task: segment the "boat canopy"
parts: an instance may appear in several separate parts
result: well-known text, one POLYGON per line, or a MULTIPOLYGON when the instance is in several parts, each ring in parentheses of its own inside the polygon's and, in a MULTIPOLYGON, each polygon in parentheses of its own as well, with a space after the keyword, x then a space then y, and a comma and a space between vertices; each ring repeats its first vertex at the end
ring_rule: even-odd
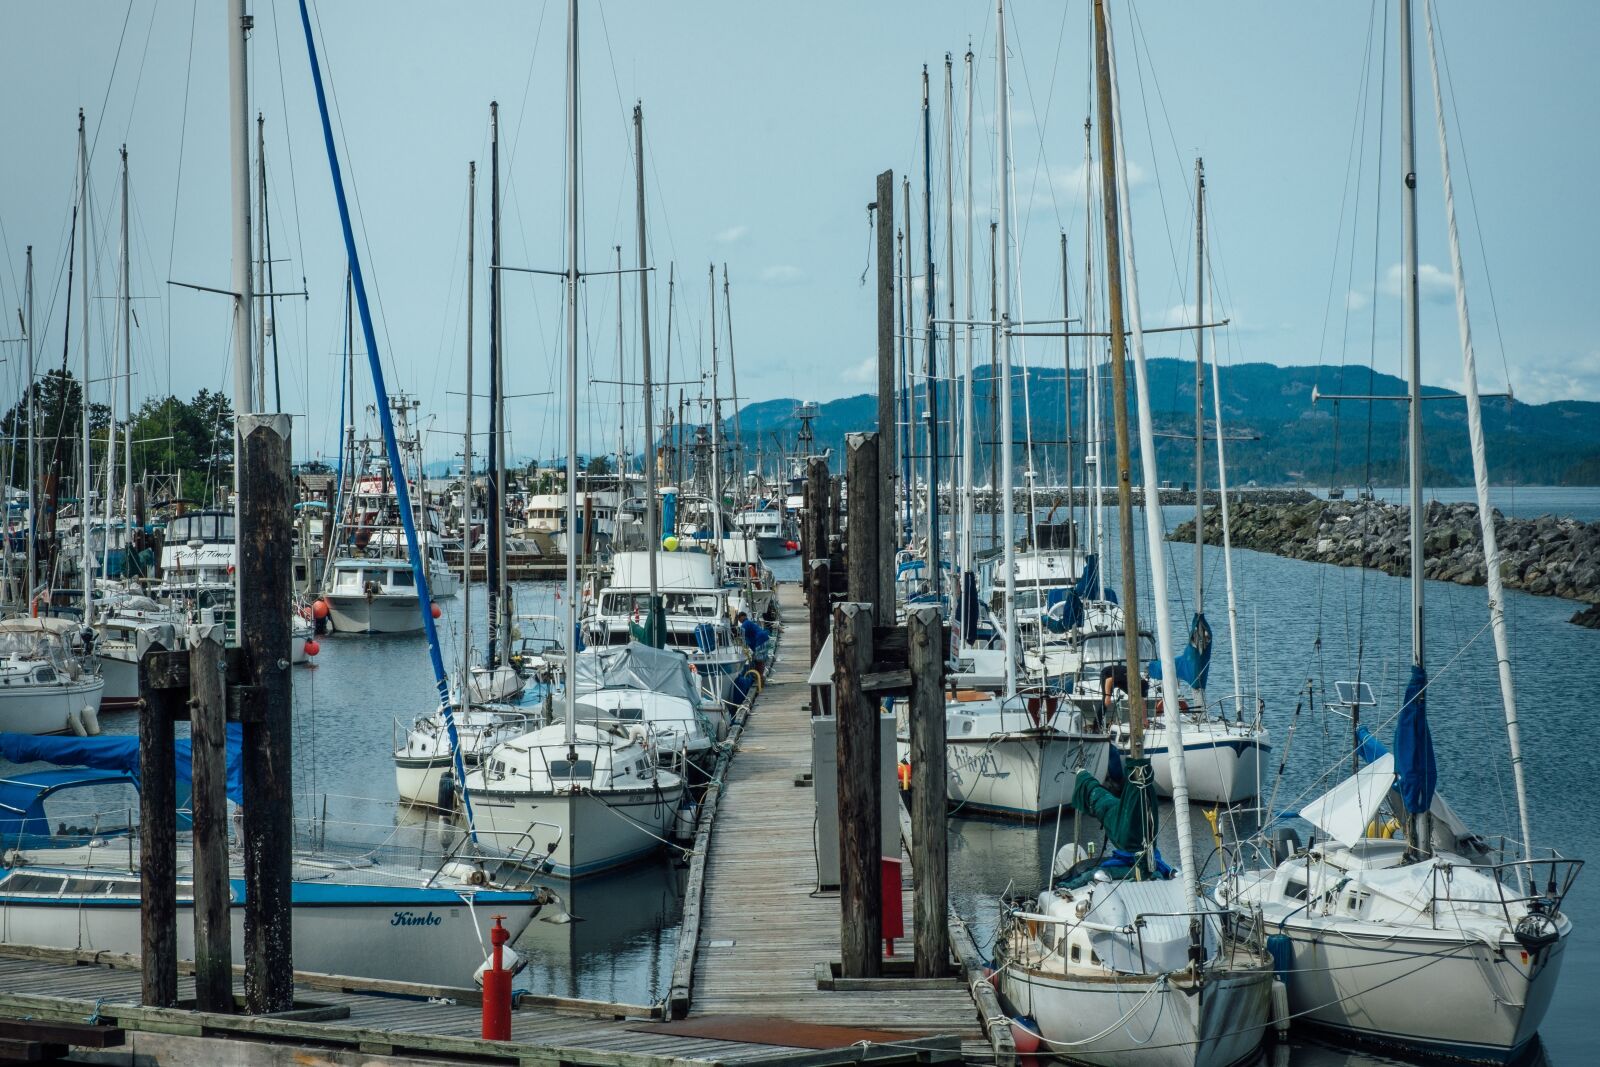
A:
MULTIPOLYGON (((0 837, 9 845, 32 838, 50 838, 51 828, 43 804, 50 795, 62 790, 86 786, 125 783, 138 784, 133 775, 124 771, 48 768, 16 773, 0 778, 0 837)), ((12 737, 20 735, 5 734, 0 736, 12 737)))
MULTIPOLYGON (((116 773, 137 785, 140 771, 139 738, 131 735, 83 737, 69 736, 38 736, 0 731, 0 756, 13 763, 46 762, 65 769, 32 772, 6 780, 17 780, 35 775, 52 774, 81 777, 92 772, 116 773)), ((226 788, 228 799, 243 804, 241 743, 242 727, 235 722, 226 725, 226 788)), ((190 738, 181 738, 174 741, 175 763, 180 795, 185 795, 192 784, 192 749, 190 738)), ((8 808, 0 812, 0 827, 9 812, 8 808)), ((63 787, 59 782, 51 788, 63 787)))
POLYGON ((10 619, 0 620, 0 634, 47 634, 62 637, 76 634, 82 626, 77 620, 57 617, 23 617, 10 619))
POLYGON ((698 706, 701 694, 690 672, 686 658, 679 653, 657 649, 635 641, 624 645, 600 646, 582 652, 574 658, 574 683, 579 694, 606 689, 628 689, 654 692, 686 700, 691 707, 698 706))
POLYGON ((1368 764, 1336 786, 1302 808, 1299 815, 1330 838, 1349 847, 1360 841, 1386 798, 1395 780, 1394 756, 1386 753, 1377 760, 1368 764))

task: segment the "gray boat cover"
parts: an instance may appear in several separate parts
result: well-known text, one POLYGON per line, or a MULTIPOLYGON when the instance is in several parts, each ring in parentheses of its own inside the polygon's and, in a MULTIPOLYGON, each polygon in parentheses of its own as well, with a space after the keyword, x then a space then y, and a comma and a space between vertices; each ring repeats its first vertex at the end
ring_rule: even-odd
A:
POLYGON ((680 698, 697 707, 701 697, 685 656, 678 652, 653 648, 637 641, 625 645, 603 646, 587 649, 575 656, 574 677, 577 693, 593 692, 603 689, 630 689, 654 692, 680 698))

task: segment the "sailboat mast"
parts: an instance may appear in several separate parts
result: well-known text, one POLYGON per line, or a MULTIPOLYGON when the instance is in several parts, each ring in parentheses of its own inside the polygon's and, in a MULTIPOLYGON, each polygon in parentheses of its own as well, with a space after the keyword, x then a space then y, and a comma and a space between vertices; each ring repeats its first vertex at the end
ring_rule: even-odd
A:
POLYGON ((720 404, 716 312, 715 264, 708 264, 711 351, 712 389, 710 424, 710 479, 712 502, 713 543, 717 552, 722 552, 724 533, 722 522, 722 466, 720 424, 720 404))
POLYGON ((1084 253, 1084 300, 1083 304, 1084 358, 1086 381, 1085 419, 1087 426, 1088 448, 1084 463, 1093 465, 1093 503, 1089 511, 1090 532, 1089 543, 1097 557, 1096 582, 1091 594, 1098 599, 1104 598, 1105 526, 1103 479, 1103 434, 1101 362, 1094 346, 1095 306, 1093 251, 1093 219, 1095 202, 1092 174, 1092 120, 1086 115, 1084 122, 1085 228, 1084 253))
POLYGON ((464 711, 470 712, 472 700, 471 687, 471 639, 472 517, 474 492, 473 459, 474 356, 475 223, 476 161, 468 161, 467 267, 466 278, 466 362, 465 385, 466 393, 463 462, 462 557, 462 701, 464 711))
POLYGON ((903 304, 902 317, 900 370, 901 390, 901 425, 896 430, 901 442, 898 452, 902 462, 902 498, 904 513, 902 544, 909 544, 915 537, 915 518, 912 499, 914 487, 912 454, 914 450, 913 411, 913 387, 910 367, 913 353, 913 290, 910 258, 912 243, 911 213, 912 207, 909 176, 903 179, 904 228, 900 251, 903 304))
POLYGON ((1011 335, 1011 305, 1012 299, 1009 166, 1010 153, 1009 108, 1004 0, 997 0, 996 46, 997 50, 997 131, 999 146, 996 160, 1000 237, 997 255, 1000 293, 999 325, 1000 361, 1000 427, 1003 558, 1004 578, 1005 696, 1015 695, 1018 652, 1015 615, 1016 585, 1012 441, 1013 437, 1011 335))
POLYGON ((636 158, 636 202, 639 284, 639 314, 641 342, 644 432, 645 519, 648 568, 650 621, 646 631, 653 644, 663 638, 655 632, 659 588, 657 551, 662 539, 658 514, 656 456, 649 306, 649 276, 647 265, 646 213, 643 157, 643 130, 642 103, 636 102, 633 114, 636 158))
MULTIPOLYGON (((252 394, 254 356, 251 315, 254 286, 251 253, 250 210, 250 150, 248 134, 248 60, 247 39, 254 21, 246 12, 246 0, 229 0, 230 144, 232 192, 232 282, 234 294, 234 344, 235 356, 233 404, 235 417, 256 411, 252 394)), ((243 606, 247 592, 245 578, 247 567, 234 567, 235 604, 243 606)), ((242 563, 244 536, 240 522, 234 522, 234 558, 242 563)), ((238 433, 236 427, 231 434, 234 444, 236 479, 238 467, 238 433)))
POLYGON ((619 402, 618 445, 616 465, 617 497, 619 508, 626 495, 626 477, 627 457, 626 434, 626 388, 624 331, 622 246, 618 244, 613 247, 616 266, 616 327, 617 375, 619 402))
POLYGON ((80 108, 78 129, 80 200, 79 212, 82 217, 80 285, 83 358, 80 388, 80 444, 82 455, 79 500, 82 581, 83 585, 85 626, 92 624, 94 618, 92 545, 90 535, 90 504, 92 472, 90 428, 89 383, 91 379, 89 312, 89 260, 91 216, 89 210, 88 157, 84 116, 80 108))
POLYGON ((1488 475, 1476 366, 1466 294, 1464 270, 1454 203, 1447 134, 1434 38, 1432 8, 1423 6, 1428 37, 1430 67, 1443 175, 1443 183, 1463 366, 1464 387, 1478 511, 1484 554, 1489 611, 1510 751, 1525 859, 1531 854, 1532 838, 1515 690, 1511 671, 1499 553, 1489 492, 1488 475))
MULTIPOLYGON (((954 189, 954 162, 955 158, 953 80, 953 56, 947 52, 945 58, 945 73, 944 90, 946 157, 945 161, 946 267, 946 304, 950 347, 949 360, 953 376, 954 366, 954 346, 956 305, 955 272, 954 189)), ((935 594, 942 583, 942 572, 935 572, 935 594)), ((953 554, 957 550, 956 532, 953 530, 951 546, 953 554)), ((955 478, 952 470, 952 500, 955 495, 955 478)), ((955 419, 956 407, 951 405, 951 421, 955 419)), ((953 424, 950 439, 956 441, 953 424)))
MULTIPOLYGON (((1070 540, 1070 547, 1075 550, 1079 547, 1077 539, 1074 466, 1072 446, 1073 442, 1071 360, 1071 336, 1063 336, 1064 379, 1064 458, 1070 540)), ((1069 335, 1068 323, 1070 312, 1070 274, 1068 268, 1068 240, 1064 229, 1060 234, 1063 335, 1069 335)))
POLYGON ((927 536, 926 558, 929 577, 929 589, 937 597, 941 586, 939 508, 939 439, 938 418, 936 293, 932 225, 932 170, 931 113, 928 70, 925 64, 922 77, 924 142, 924 215, 925 276, 924 399, 926 406, 925 430, 927 483, 926 488, 927 536))
MULTIPOLYGON (((1182 757, 1184 719, 1180 710, 1166 577, 1165 538, 1159 497, 1160 485, 1138 289, 1125 150, 1110 22, 1105 10, 1106 0, 1096 0, 1097 27, 1102 37, 1110 108, 1105 117, 1112 129, 1102 131, 1102 143, 1113 156, 1121 232, 1130 283, 1127 289, 1129 328, 1136 384, 1135 399, 1138 413, 1148 565, 1153 576, 1151 593, 1156 617, 1156 633, 1162 670, 1161 681, 1168 741, 1171 790, 1186 899, 1200 905, 1198 878, 1189 814, 1186 762, 1182 757)), ((1132 541, 1132 529, 1124 527, 1124 541, 1132 541)), ((1200 937, 1196 924, 1191 921, 1191 937, 1200 937)))
POLYGON ((1096 53, 1096 100, 1099 119, 1102 222, 1104 231, 1108 315, 1111 346, 1110 357, 1118 501, 1120 563, 1128 680, 1129 754, 1132 759, 1143 759, 1146 711, 1143 687, 1138 681, 1143 667, 1139 644, 1137 569, 1135 560, 1131 476, 1131 449, 1128 419, 1126 336, 1123 305, 1120 227, 1118 220, 1119 190, 1115 174, 1112 141, 1110 79, 1103 25, 1106 17, 1101 0, 1095 1, 1096 53))
POLYGON ((965 127, 964 154, 965 180, 965 310, 966 314, 962 430, 961 572, 971 572, 973 564, 973 485, 974 473, 973 396, 975 386, 973 356, 974 331, 973 208, 973 160, 972 143, 973 121, 973 52, 969 46, 964 58, 965 127))
POLYGON ((1424 592, 1422 402, 1420 374, 1420 341, 1413 75, 1412 62, 1412 21, 1410 0, 1399 0, 1400 116, 1402 194, 1403 326, 1404 359, 1409 377, 1409 417, 1408 440, 1409 463, 1412 660, 1414 667, 1425 667, 1424 592))
MULTIPOLYGON (((132 448, 133 416, 131 401, 131 326, 131 281, 129 235, 129 182, 127 149, 124 145, 121 150, 121 247, 120 264, 122 307, 122 412, 125 422, 123 429, 123 505, 125 558, 130 558, 132 550, 131 535, 134 521, 132 480, 133 474, 132 448)), ((109 432, 114 438, 116 431, 114 418, 109 432)))
POLYGON ((576 740, 575 679, 571 669, 576 652, 577 596, 578 592, 576 566, 577 492, 578 289, 580 278, 578 260, 579 219, 579 170, 578 147, 579 132, 578 11, 577 0, 569 0, 568 10, 567 101, 567 232, 566 237, 568 257, 566 304, 566 450, 567 454, 566 505, 569 543, 565 558, 565 594, 570 622, 567 635, 569 668, 564 687, 564 723, 570 761, 576 762, 576 740))
POLYGON ((36 346, 34 320, 34 286, 33 247, 29 245, 26 252, 25 291, 27 357, 28 361, 26 390, 27 404, 27 429, 28 527, 26 549, 28 611, 31 615, 37 571, 37 540, 38 530, 35 413, 36 346))
POLYGON ((732 417, 734 444, 733 450, 735 470, 741 489, 746 472, 742 447, 742 432, 740 428, 739 403, 740 399, 737 381, 737 367, 733 339, 731 316, 731 302, 726 261, 723 265, 723 275, 724 325, 727 341, 730 371, 730 382, 732 393, 732 417))
POLYGON ((992 324, 990 331, 990 381, 987 425, 989 429, 988 470, 990 537, 991 548, 999 543, 997 490, 998 472, 998 444, 996 435, 999 376, 999 342, 998 251, 998 222, 990 221, 990 258, 991 274, 989 319, 992 324))
POLYGON ((1204 612, 1204 470, 1205 318, 1205 261, 1204 232, 1205 188, 1203 160, 1197 157, 1195 164, 1196 210, 1195 401, 1194 479, 1195 483, 1194 598, 1196 614, 1204 612))
MULTIPOLYGON (((258 112, 256 125, 257 139, 256 159, 257 213, 256 223, 257 241, 257 264, 256 277, 263 280, 267 277, 266 246, 266 179, 264 145, 264 116, 258 112)), ((266 300, 257 303, 255 385, 255 395, 259 406, 265 406, 265 388, 267 305, 266 300)))
MULTIPOLYGON (((486 664, 491 670, 500 663, 501 546, 503 541, 504 487, 501 471, 500 406, 501 402, 501 305, 500 188, 498 104, 493 100, 490 105, 491 189, 489 324, 489 403, 490 426, 487 449, 486 534, 486 591, 487 625, 486 664)), ((569 526, 567 556, 575 552, 576 536, 569 526)))

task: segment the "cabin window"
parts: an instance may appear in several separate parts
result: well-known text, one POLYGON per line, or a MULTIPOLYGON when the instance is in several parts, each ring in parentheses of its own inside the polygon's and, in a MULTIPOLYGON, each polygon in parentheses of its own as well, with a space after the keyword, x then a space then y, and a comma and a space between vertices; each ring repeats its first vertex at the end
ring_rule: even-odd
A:
POLYGON ((414 584, 414 575, 412 571, 408 570, 396 570, 389 572, 390 580, 390 585, 398 587, 412 587, 414 584))
POLYGON ((593 762, 589 760, 579 760, 575 762, 561 759, 550 761, 550 778, 557 779, 589 778, 593 776, 593 762))
POLYGON ((618 707, 613 709, 612 716, 618 720, 627 721, 642 721, 643 717, 643 708, 618 707))
POLYGON ((1081 947, 1077 944, 1073 944, 1070 949, 1070 962, 1077 963, 1081 961, 1081 947))
POLYGON ((1289 898, 1303 901, 1308 899, 1307 882, 1291 878, 1285 884, 1285 896, 1289 898))
POLYGON ((22 873, 14 874, 0 883, 0 887, 4 892, 12 894, 38 896, 55 896, 60 893, 66 881, 62 876, 22 873))
POLYGON ((34 681, 41 684, 47 684, 56 682, 56 675, 54 669, 48 666, 42 666, 35 669, 33 676, 34 681))

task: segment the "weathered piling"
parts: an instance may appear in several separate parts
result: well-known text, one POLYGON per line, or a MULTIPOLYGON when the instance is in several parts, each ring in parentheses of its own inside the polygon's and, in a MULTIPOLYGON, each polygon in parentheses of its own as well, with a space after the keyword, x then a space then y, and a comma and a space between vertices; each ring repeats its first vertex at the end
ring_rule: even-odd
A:
POLYGON ((226 783, 226 651, 220 640, 222 629, 220 625, 191 643, 189 653, 192 771, 192 816, 196 1002, 199 1010, 222 1013, 233 1012, 230 901, 226 783))
POLYGON ((946 760, 946 725, 944 692, 944 627, 938 610, 930 606, 910 611, 906 621, 908 656, 911 684, 909 711, 911 765, 915 775, 911 800, 913 839, 920 844, 914 868, 913 922, 916 977, 939 978, 947 974, 950 942, 947 924, 948 902, 946 760))
POLYGON ((862 687, 873 662, 873 610, 870 604, 847 602, 836 606, 833 616, 835 704, 839 801, 841 933, 841 978, 874 978, 880 976, 882 913, 879 753, 879 720, 876 697, 862 687))
POLYGON ((804 512, 802 525, 803 557, 806 561, 806 589, 810 628, 811 662, 816 660, 828 635, 828 617, 831 592, 829 519, 828 515, 828 477, 826 460, 814 458, 808 461, 804 486, 804 512))
POLYGON ((188 716, 184 693, 157 677, 169 659, 160 642, 153 643, 140 659, 139 747, 140 755, 141 1002, 148 1007, 171 1008, 177 1006, 176 774, 174 743, 174 719, 188 716))
POLYGON ((854 602, 873 603, 880 596, 880 485, 879 452, 883 436, 874 432, 847 434, 846 446, 850 509, 847 531, 848 597, 854 602))
POLYGON ((241 547, 250 561, 238 608, 245 683, 241 693, 245 908, 244 927, 246 1009, 253 1014, 284 1011, 293 1008, 292 911, 292 865, 293 831, 291 637, 287 606, 293 600, 291 440, 290 417, 281 413, 239 416, 239 522, 241 547))

